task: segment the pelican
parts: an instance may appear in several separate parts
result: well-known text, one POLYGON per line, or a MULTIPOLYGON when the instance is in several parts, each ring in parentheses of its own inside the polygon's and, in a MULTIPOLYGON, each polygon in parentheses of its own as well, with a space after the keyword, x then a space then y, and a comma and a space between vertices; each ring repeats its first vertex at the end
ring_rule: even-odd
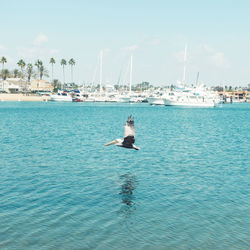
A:
POLYGON ((104 145, 104 146, 108 146, 114 144, 117 146, 122 147, 138 150, 140 149, 140 148, 134 145, 135 139, 135 135, 134 118, 133 119, 132 115, 130 115, 127 120, 124 129, 124 136, 123 140, 121 139, 116 139, 104 145))

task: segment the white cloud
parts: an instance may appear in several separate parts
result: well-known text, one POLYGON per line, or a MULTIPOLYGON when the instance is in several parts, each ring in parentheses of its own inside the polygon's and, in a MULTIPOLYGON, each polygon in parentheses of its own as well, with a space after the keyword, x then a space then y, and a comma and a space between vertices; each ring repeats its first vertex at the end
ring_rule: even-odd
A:
POLYGON ((203 49, 206 53, 210 62, 214 65, 219 68, 230 68, 230 64, 228 60, 226 58, 223 52, 217 51, 213 48, 205 44, 204 46, 203 44, 203 49))
POLYGON ((27 47, 21 46, 16 47, 18 57, 23 58, 29 60, 43 59, 47 59, 50 57, 55 56, 60 52, 56 49, 50 48, 42 46, 40 46, 48 42, 48 37, 44 34, 40 32, 35 38, 33 41, 32 45, 27 47))
POLYGON ((19 57, 28 59, 49 58, 49 57, 57 55, 59 52, 58 50, 54 49, 45 48, 37 47, 28 47, 30 48, 24 47, 19 47, 18 46, 17 51, 19 57))
POLYGON ((124 48, 123 49, 123 50, 128 51, 136 51, 134 50, 138 49, 138 45, 134 44, 135 45, 128 46, 124 48))
POLYGON ((35 38, 33 42, 34 45, 37 46, 41 46, 43 44, 48 42, 48 37, 44 34, 40 32, 35 38))

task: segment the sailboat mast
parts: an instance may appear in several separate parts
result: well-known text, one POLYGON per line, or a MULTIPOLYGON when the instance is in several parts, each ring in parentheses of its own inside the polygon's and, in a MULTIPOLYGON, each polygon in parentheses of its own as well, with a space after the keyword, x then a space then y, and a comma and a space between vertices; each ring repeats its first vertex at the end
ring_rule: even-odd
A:
POLYGON ((133 61, 133 57, 131 54, 130 63, 130 80, 129 91, 131 94, 132 84, 132 75, 133 61))
POLYGON ((103 56, 103 52, 101 49, 100 54, 100 83, 99 81, 100 88, 100 92, 102 92, 102 62, 103 56))
POLYGON ((96 76, 97 71, 99 67, 99 54, 97 54, 97 61, 96 65, 92 79, 91 86, 91 88, 92 90, 95 82, 96 76))
POLYGON ((185 45, 184 59, 184 63, 183 76, 182 83, 185 84, 186 78, 186 68, 187 54, 187 45, 185 45))
POLYGON ((199 76, 199 72, 197 73, 196 82, 196 87, 198 84, 199 76))

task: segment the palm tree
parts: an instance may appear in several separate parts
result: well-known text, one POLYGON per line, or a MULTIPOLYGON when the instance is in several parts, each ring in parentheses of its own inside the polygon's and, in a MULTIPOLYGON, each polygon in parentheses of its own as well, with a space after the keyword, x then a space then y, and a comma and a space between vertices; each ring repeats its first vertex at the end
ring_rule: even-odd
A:
POLYGON ((8 69, 2 69, 2 71, 0 75, 1 77, 2 75, 3 83, 2 89, 4 90, 4 82, 8 76, 9 77, 10 77, 10 73, 8 69))
POLYGON ((39 76, 39 80, 42 80, 43 76, 49 77, 47 69, 45 68, 42 61, 38 59, 35 63, 35 65, 37 68, 37 73, 34 75, 38 78, 39 76))
POLYGON ((0 61, 2 64, 2 78, 3 76, 4 64, 7 63, 7 59, 4 57, 2 57, 0 61))
POLYGON ((71 83, 73 83, 73 67, 75 64, 75 62, 73 58, 71 58, 68 63, 70 64, 71 68, 71 83))
POLYGON ((31 76, 32 76, 34 72, 33 70, 33 66, 30 62, 28 65, 27 63, 26 73, 27 71, 28 82, 30 82, 31 76))
POLYGON ((61 64, 63 68, 63 85, 65 85, 65 73, 64 68, 66 64, 67 66, 67 61, 64 59, 62 59, 61 62, 61 64))
POLYGON ((39 76, 41 81, 43 77, 44 76, 48 77, 49 76, 48 73, 47 69, 42 65, 40 65, 39 72, 39 76))
POLYGON ((53 81, 53 66, 56 62, 54 58, 51 58, 49 63, 51 63, 52 69, 51 82, 53 81))
POLYGON ((43 64, 43 62, 42 61, 38 59, 35 63, 36 68, 37 66, 37 72, 38 70, 37 75, 37 76, 40 75, 40 68, 43 64))
POLYGON ((2 64, 2 71, 4 68, 4 64, 7 63, 7 59, 4 57, 2 57, 0 61, 2 64))
POLYGON ((3 80, 6 80, 7 77, 10 77, 10 73, 8 69, 3 69, 1 75, 3 80))
POLYGON ((19 73, 18 69, 14 69, 13 72, 13 77, 16 78, 20 75, 20 71, 19 73))
POLYGON ((17 65, 21 68, 22 76, 23 77, 24 77, 23 70, 26 64, 23 59, 22 59, 18 61, 17 65))
POLYGON ((54 88, 54 89, 58 89, 61 84, 59 81, 60 80, 54 79, 52 83, 52 84, 54 88))

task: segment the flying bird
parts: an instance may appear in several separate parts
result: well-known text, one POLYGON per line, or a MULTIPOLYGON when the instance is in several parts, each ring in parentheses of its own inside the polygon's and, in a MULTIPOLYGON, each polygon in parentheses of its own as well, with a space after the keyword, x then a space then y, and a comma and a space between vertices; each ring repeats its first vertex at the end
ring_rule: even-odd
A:
POLYGON ((134 145, 135 139, 135 135, 134 118, 133 119, 132 115, 130 115, 127 120, 124 129, 124 136, 123 140, 121 139, 116 139, 104 145, 104 146, 108 146, 113 144, 120 147, 128 148, 132 149, 139 150, 140 148, 134 145))

